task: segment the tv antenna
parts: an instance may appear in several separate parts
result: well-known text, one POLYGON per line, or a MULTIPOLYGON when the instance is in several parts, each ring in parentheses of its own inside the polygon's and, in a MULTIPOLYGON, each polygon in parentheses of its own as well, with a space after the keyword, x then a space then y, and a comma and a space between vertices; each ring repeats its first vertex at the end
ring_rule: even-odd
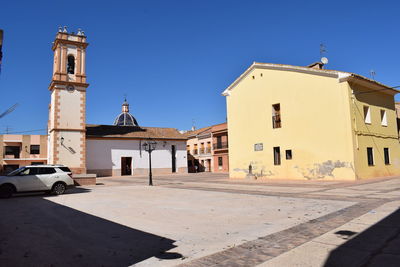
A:
POLYGON ((376 73, 372 68, 370 71, 370 75, 372 80, 375 80, 375 77, 376 73))
POLYGON ((322 42, 320 45, 320 57, 323 57, 324 54, 327 53, 326 47, 322 42))
POLYGON ((322 64, 323 62, 323 65, 329 64, 327 63, 329 62, 327 57, 326 57, 323 55, 327 53, 326 47, 322 42, 320 45, 320 60, 322 64))
POLYGON ((192 119, 192 130, 191 128, 192 131, 196 130, 195 121, 195 119, 192 119))
POLYGON ((5 133, 8 134, 11 132, 12 128, 11 128, 7 125, 5 129, 5 133))

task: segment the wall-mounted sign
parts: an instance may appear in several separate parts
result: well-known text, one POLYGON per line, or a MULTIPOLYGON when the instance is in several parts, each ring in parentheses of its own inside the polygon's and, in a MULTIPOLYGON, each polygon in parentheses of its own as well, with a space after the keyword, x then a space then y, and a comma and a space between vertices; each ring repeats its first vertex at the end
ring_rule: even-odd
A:
POLYGON ((255 144, 254 145, 254 151, 263 151, 263 143, 257 143, 255 144))

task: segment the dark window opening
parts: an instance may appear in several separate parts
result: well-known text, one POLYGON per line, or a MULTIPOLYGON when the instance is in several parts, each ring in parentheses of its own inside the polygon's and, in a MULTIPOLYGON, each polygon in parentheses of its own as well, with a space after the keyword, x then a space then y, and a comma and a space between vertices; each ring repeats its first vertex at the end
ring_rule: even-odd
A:
POLYGON ((171 145, 171 153, 172 159, 171 157, 172 169, 172 173, 175 173, 177 171, 176 164, 176 147, 175 145, 171 145))
POLYGON ((74 74, 75 66, 75 60, 74 56, 70 55, 69 55, 67 59, 68 62, 67 67, 67 73, 70 74, 74 74))
POLYGON ((127 175, 132 175, 132 157, 121 157, 121 174, 122 176, 127 175))
POLYGON ((40 145, 30 145, 30 154, 40 154, 40 145))
POLYGON ((274 158, 274 165, 281 165, 281 158, 280 151, 280 147, 275 147, 273 148, 274 158))
POLYGON ((371 147, 367 147, 367 156, 368 164, 369 166, 373 166, 374 165, 373 152, 373 148, 371 147))
POLYGON ((280 108, 280 104, 276 104, 272 105, 272 118, 273 128, 281 128, 281 119, 280 108))
POLYGON ((218 157, 218 166, 221 167, 223 166, 223 158, 222 157, 218 157))
POLYGON ((42 165, 45 163, 41 162, 31 162, 30 166, 31 165, 42 165))
POLYGON ((381 116, 381 125, 384 126, 388 126, 387 119, 386 111, 385 110, 381 110, 380 112, 381 116))
POLYGON ((371 121, 371 114, 370 107, 368 106, 363 106, 364 115, 364 119, 365 123, 369 123, 370 125, 371 121))
POLYGON ((20 157, 20 147, 18 146, 6 146, 5 149, 5 155, 13 155, 15 159, 20 157))
POLYGON ((286 158, 287 160, 291 160, 292 158, 292 150, 286 150, 286 158))
POLYGON ((217 149, 223 148, 222 147, 222 136, 217 136, 217 149))
POLYGON ((390 148, 384 148, 384 159, 385 165, 390 165, 389 149, 390 148))

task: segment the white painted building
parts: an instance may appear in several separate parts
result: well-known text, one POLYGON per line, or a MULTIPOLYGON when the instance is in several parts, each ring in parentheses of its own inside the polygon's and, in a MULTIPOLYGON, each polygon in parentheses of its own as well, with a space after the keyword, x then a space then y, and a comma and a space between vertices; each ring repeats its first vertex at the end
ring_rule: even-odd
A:
POLYGON ((86 167, 88 173, 94 173, 100 176, 105 176, 134 175, 147 174, 149 170, 149 154, 144 150, 143 145, 145 141, 151 140, 156 142, 156 148, 152 153, 152 169, 154 174, 181 173, 187 173, 187 167, 186 138, 175 129, 171 128, 140 127, 136 126, 88 125, 87 124, 86 145, 86 167))

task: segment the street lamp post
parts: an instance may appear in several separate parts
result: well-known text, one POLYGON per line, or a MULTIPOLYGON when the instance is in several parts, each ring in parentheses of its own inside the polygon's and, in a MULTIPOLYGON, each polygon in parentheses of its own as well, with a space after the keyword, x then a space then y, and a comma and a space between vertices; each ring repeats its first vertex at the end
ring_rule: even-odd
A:
POLYGON ((149 153, 149 186, 151 186, 153 185, 152 178, 152 174, 151 157, 151 152, 155 150, 156 146, 157 143, 154 141, 148 140, 150 141, 146 141, 143 145, 144 149, 149 153))

